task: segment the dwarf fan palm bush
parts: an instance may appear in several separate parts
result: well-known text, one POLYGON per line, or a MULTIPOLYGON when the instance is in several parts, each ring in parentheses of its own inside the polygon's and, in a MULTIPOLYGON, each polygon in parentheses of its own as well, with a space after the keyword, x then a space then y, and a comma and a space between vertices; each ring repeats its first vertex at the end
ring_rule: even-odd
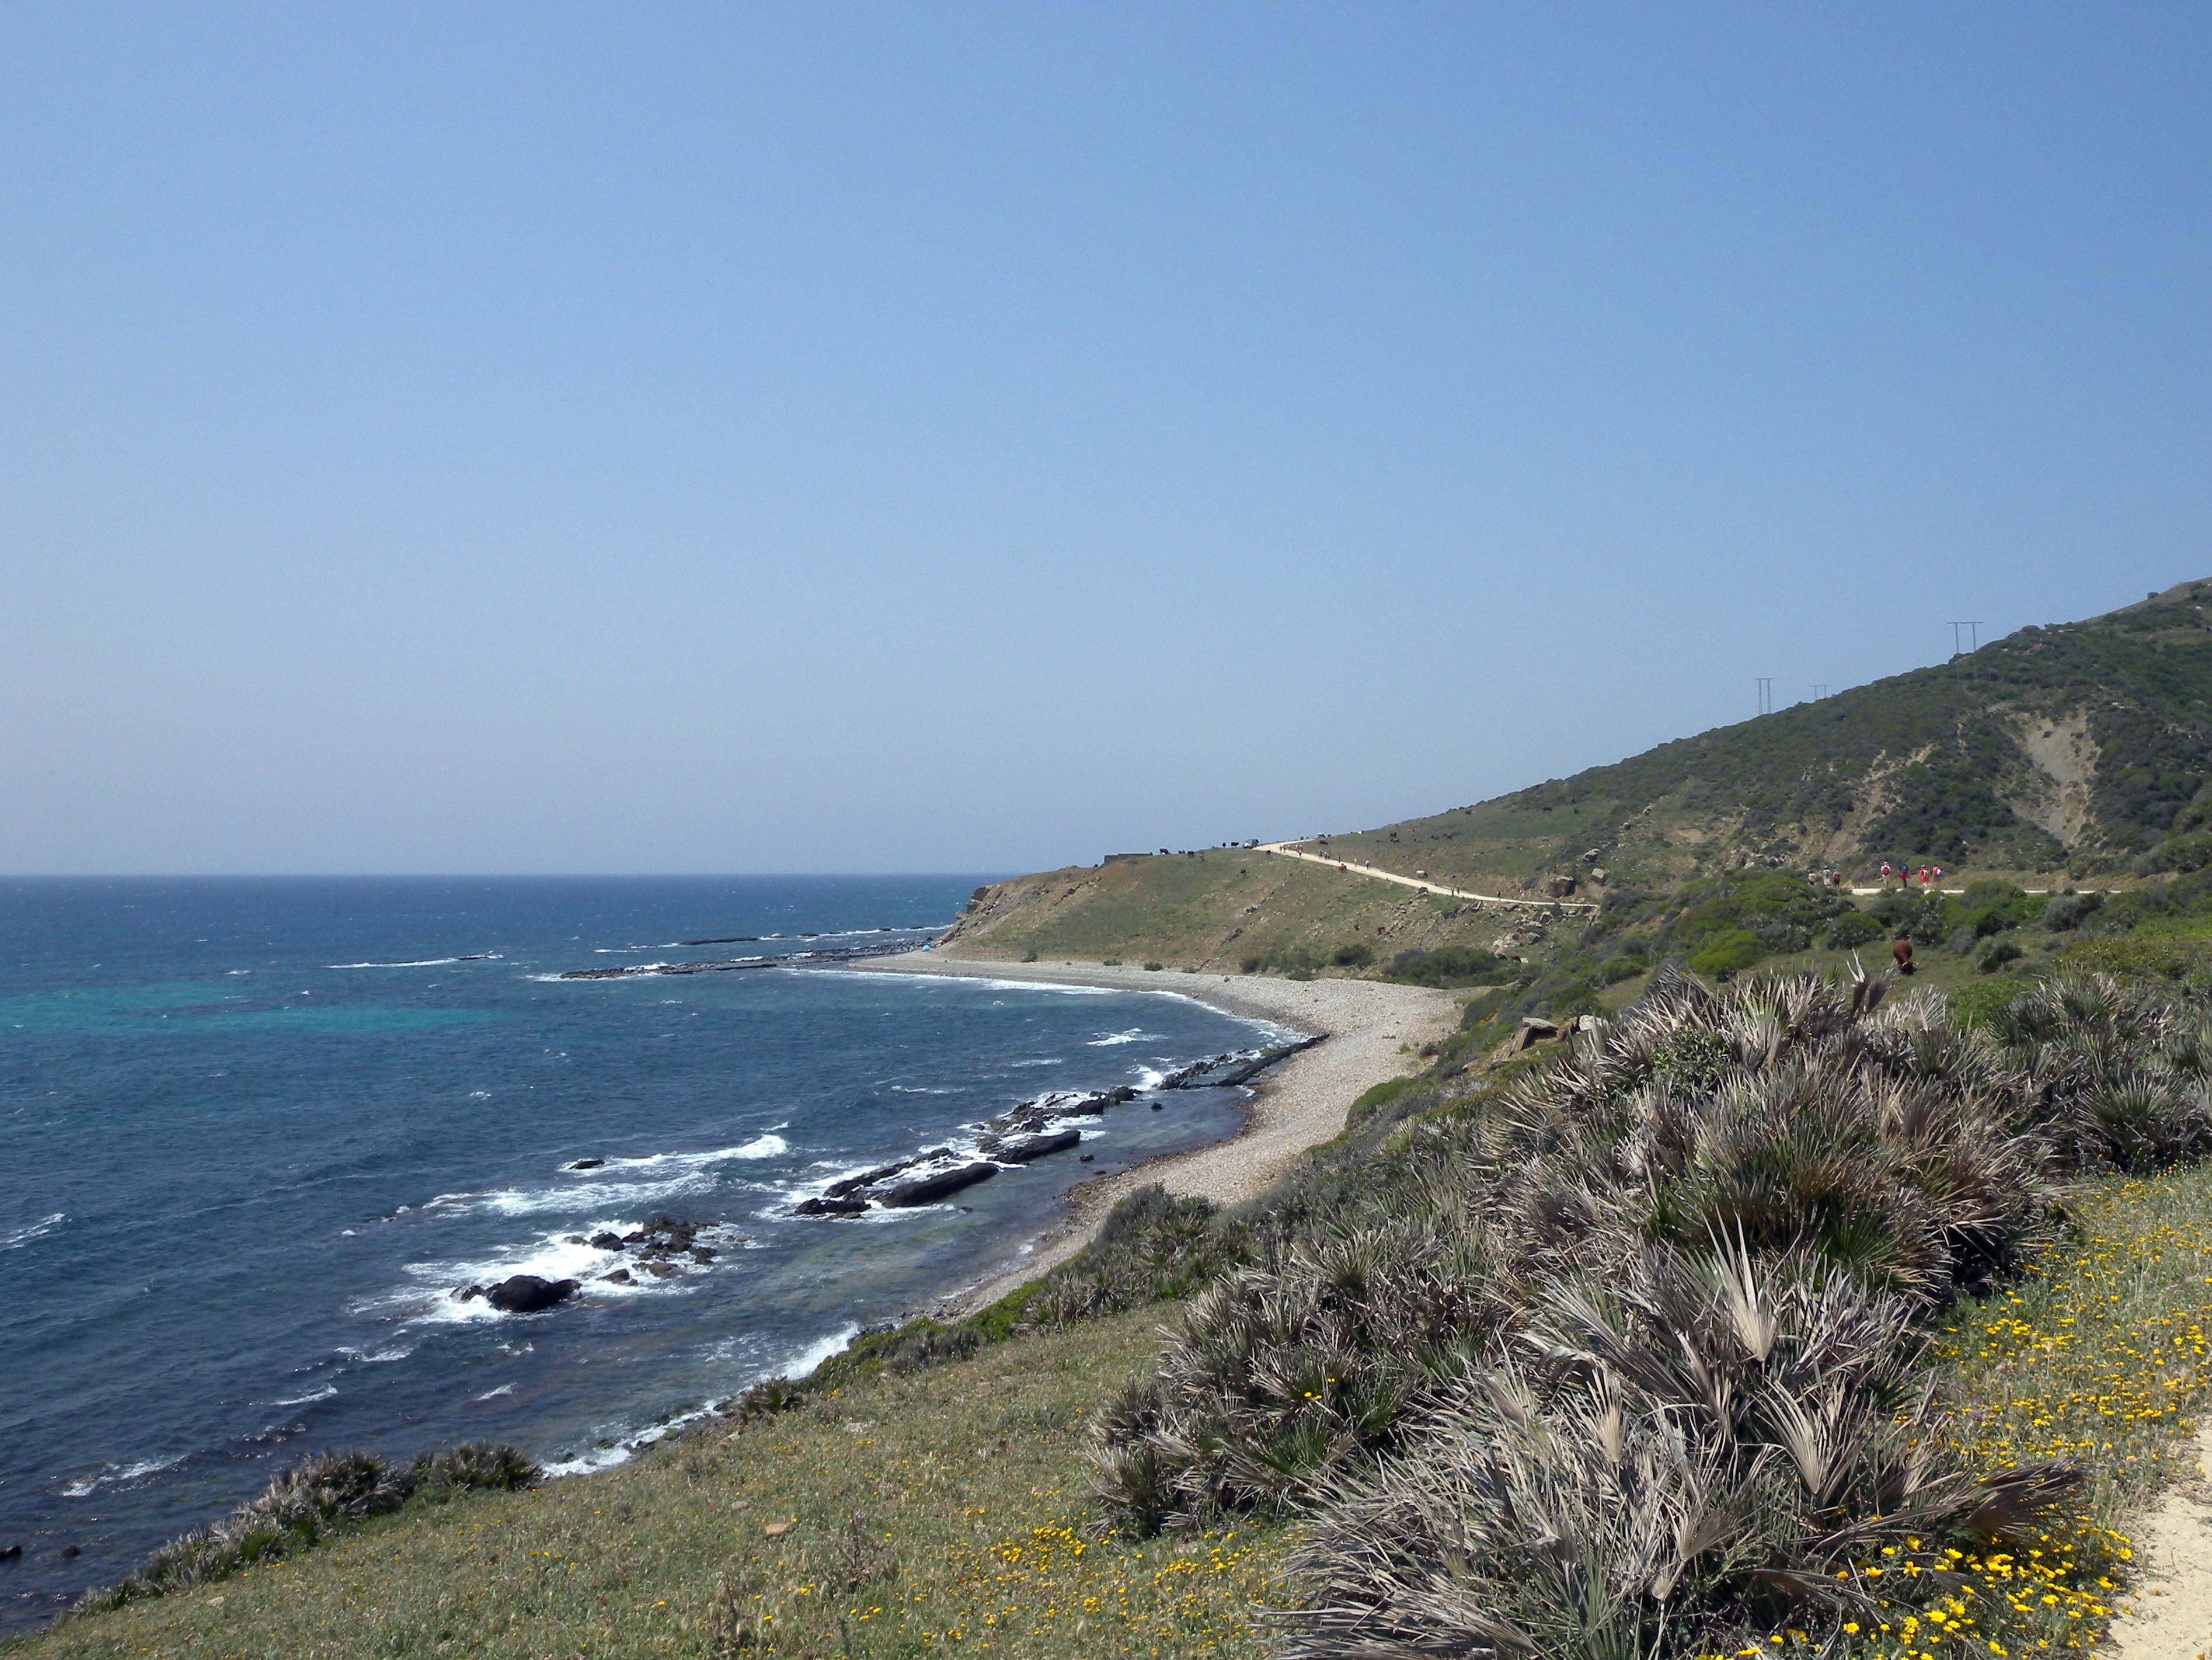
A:
POLYGON ((1268 1248, 1192 1304, 1158 1366, 1094 1426, 1098 1488, 1139 1528, 1200 1524, 1225 1512, 1302 1511, 1310 1519, 1302 1564, 1312 1596, 1290 1625, 1294 1655, 1657 1654, 1787 1616, 1802 1627, 1860 1596, 1849 1562, 1907 1531, 1947 1538, 2008 1528, 2068 1489, 2069 1471, 2039 1467, 1972 1484, 1936 1436, 1920 1333, 1931 1310, 1999 1280, 2051 1230, 2072 1175, 2206 1147, 2212 1027, 2104 982, 2059 984, 2003 1012, 1987 1031, 1954 1025, 1937 994, 1889 998, 1886 979, 1768 976, 1715 989, 1663 970, 1643 1000, 1496 1095, 1413 1121, 1375 1150, 1376 1167, 1298 1231, 1247 1224, 1268 1248))

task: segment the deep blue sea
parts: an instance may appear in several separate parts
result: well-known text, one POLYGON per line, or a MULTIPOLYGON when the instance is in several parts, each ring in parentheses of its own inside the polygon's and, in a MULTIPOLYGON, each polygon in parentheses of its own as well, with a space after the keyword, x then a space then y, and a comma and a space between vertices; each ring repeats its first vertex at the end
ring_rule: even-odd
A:
POLYGON ((887 879, 62 880, 0 882, 0 1548, 24 1547, 0 1568, 0 1627, 33 1623, 88 1586, 120 1578, 157 1541, 228 1509, 307 1452, 352 1444, 402 1455, 468 1439, 512 1440, 560 1470, 612 1462, 640 1433, 833 1348, 860 1325, 915 1311, 1011 1259, 1076 1181, 1231 1133, 1240 1119, 1237 1091, 1180 1091, 1109 1111, 1082 1149, 1006 1171, 940 1206, 845 1220, 790 1219, 791 1203, 857 1170, 959 1139, 963 1126, 1050 1091, 1108 1088, 1258 1040, 1255 1027, 1173 995, 1078 991, 802 966, 563 982, 564 970, 927 940, 981 878, 887 879), (598 1278, 620 1261, 570 1237, 631 1228, 655 1212, 712 1225, 713 1262, 627 1287, 598 1278), (453 1292, 519 1270, 585 1280, 582 1298, 537 1316, 504 1316, 453 1292))

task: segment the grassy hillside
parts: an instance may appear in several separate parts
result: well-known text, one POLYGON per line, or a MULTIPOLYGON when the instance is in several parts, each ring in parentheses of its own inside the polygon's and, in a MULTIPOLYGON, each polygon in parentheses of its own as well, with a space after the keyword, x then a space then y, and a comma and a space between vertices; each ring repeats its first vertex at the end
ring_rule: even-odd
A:
MULTIPOLYGON (((1884 859, 2045 888, 2126 874, 2166 837, 2212 773, 2212 580, 2083 623, 2026 629, 1944 665, 1883 680, 1480 804, 1308 844, 1352 862, 1507 897, 1540 897, 1553 877, 1575 875, 1584 898, 1624 889, 1662 891, 1733 870, 1834 866, 1868 880, 1884 859)), ((1407 950, 1488 944, 1510 927, 1500 915, 1257 854, 1218 849, 1030 877, 989 890, 948 942, 963 955, 1161 961, 1170 968, 1237 966, 1254 956, 1279 966, 1364 946, 1377 959, 1407 950)))

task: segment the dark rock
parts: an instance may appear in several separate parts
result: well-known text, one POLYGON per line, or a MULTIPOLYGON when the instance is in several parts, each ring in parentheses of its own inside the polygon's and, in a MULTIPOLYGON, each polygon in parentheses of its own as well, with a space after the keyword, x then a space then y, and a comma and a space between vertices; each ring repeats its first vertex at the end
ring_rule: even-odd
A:
POLYGON ((602 1280, 609 1282, 619 1284, 632 1284, 632 1276, 627 1268, 617 1268, 601 1276, 602 1280))
POLYGON ((585 1236, 579 1234, 572 1234, 565 1237, 564 1243, 580 1245, 587 1245, 589 1242, 585 1236))
POLYGON ((452 1294, 454 1301, 469 1302, 485 1294, 485 1287, 471 1284, 455 1290, 452 1294))
POLYGON ((1079 1161, 1085 1163, 1094 1162, 1095 1155, 1088 1153, 1080 1154, 1079 1161))
POLYGON ((715 1259, 717 1253, 713 1248, 695 1246, 690 1249, 690 1254, 695 1262, 703 1266, 710 1263, 715 1259))
POLYGON ((878 1196, 884 1207, 909 1207, 934 1202, 996 1175, 998 1165, 979 1160, 890 1188, 878 1196))
POLYGON ((992 1156, 1000 1163, 1024 1164, 1054 1152, 1079 1146, 1082 1138, 1080 1131, 1072 1128, 1054 1133, 1027 1136, 1006 1141, 992 1156))
POLYGON ((908 1170, 921 1161, 918 1158, 909 1158, 894 1162, 830 1184, 825 1190, 826 1197, 842 1200, 859 1190, 908 1170))
POLYGON ((588 1242, 592 1248, 602 1250, 619 1250, 624 1243, 620 1236, 611 1231, 603 1231, 591 1237, 588 1242))
POLYGON ((552 1282, 537 1275, 516 1274, 490 1288, 484 1293, 494 1307, 508 1313, 532 1313, 550 1308, 576 1294, 580 1283, 572 1278, 552 1282))
POLYGON ((1164 1103, 1156 1100, 1151 1103, 1151 1110, 1155 1112, 1163 1110, 1164 1103))
POLYGON ((622 1237, 622 1243, 627 1244, 635 1244, 644 1243, 648 1237, 643 1230, 636 1230, 622 1237))
POLYGON ((73 1560, 81 1555, 82 1548, 79 1545, 72 1543, 64 1548, 61 1554, 65 1559, 73 1560))
POLYGON ((653 1262, 643 1265, 646 1270, 656 1278, 664 1279, 673 1276, 677 1270, 672 1264, 664 1262, 653 1262))
POLYGON ((565 1168, 572 1171, 583 1171, 604 1167, 607 1161, 603 1158, 593 1157, 575 1160, 565 1168))
POLYGON ((10 1561, 21 1560, 23 1554, 23 1547, 18 1543, 0 1549, 0 1561, 10 1561))
POLYGON ((860 1214, 870 1207, 866 1200, 835 1195, 805 1200, 793 1207, 793 1214, 799 1216, 848 1216, 860 1214))

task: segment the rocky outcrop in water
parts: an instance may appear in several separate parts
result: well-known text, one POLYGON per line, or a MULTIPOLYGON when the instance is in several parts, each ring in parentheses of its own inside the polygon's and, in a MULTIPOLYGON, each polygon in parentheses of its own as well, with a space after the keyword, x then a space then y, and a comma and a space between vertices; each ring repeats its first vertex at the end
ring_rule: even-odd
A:
MULTIPOLYGON (((973 1154, 961 1154, 939 1146, 833 1182, 818 1195, 799 1202, 790 1213, 794 1217, 845 1218, 860 1215, 872 1207, 903 1208, 933 1203, 1008 1169, 1079 1146, 1084 1134, 1069 1120, 1102 1117, 1110 1108, 1137 1100, 1141 1094, 1242 1085, 1284 1059, 1322 1041, 1317 1035, 1255 1049, 1218 1055, 1182 1067, 1145 1092, 1127 1085, 1103 1091, 1044 1095, 969 1128, 979 1133, 973 1154)), ((1164 1103, 1153 1098, 1152 1110, 1160 1110, 1164 1103)))
POLYGON ((571 1278, 551 1281, 534 1274, 517 1274, 483 1290, 482 1294, 492 1306, 505 1313, 528 1314, 548 1309, 574 1296, 580 1288, 580 1282, 571 1278))

